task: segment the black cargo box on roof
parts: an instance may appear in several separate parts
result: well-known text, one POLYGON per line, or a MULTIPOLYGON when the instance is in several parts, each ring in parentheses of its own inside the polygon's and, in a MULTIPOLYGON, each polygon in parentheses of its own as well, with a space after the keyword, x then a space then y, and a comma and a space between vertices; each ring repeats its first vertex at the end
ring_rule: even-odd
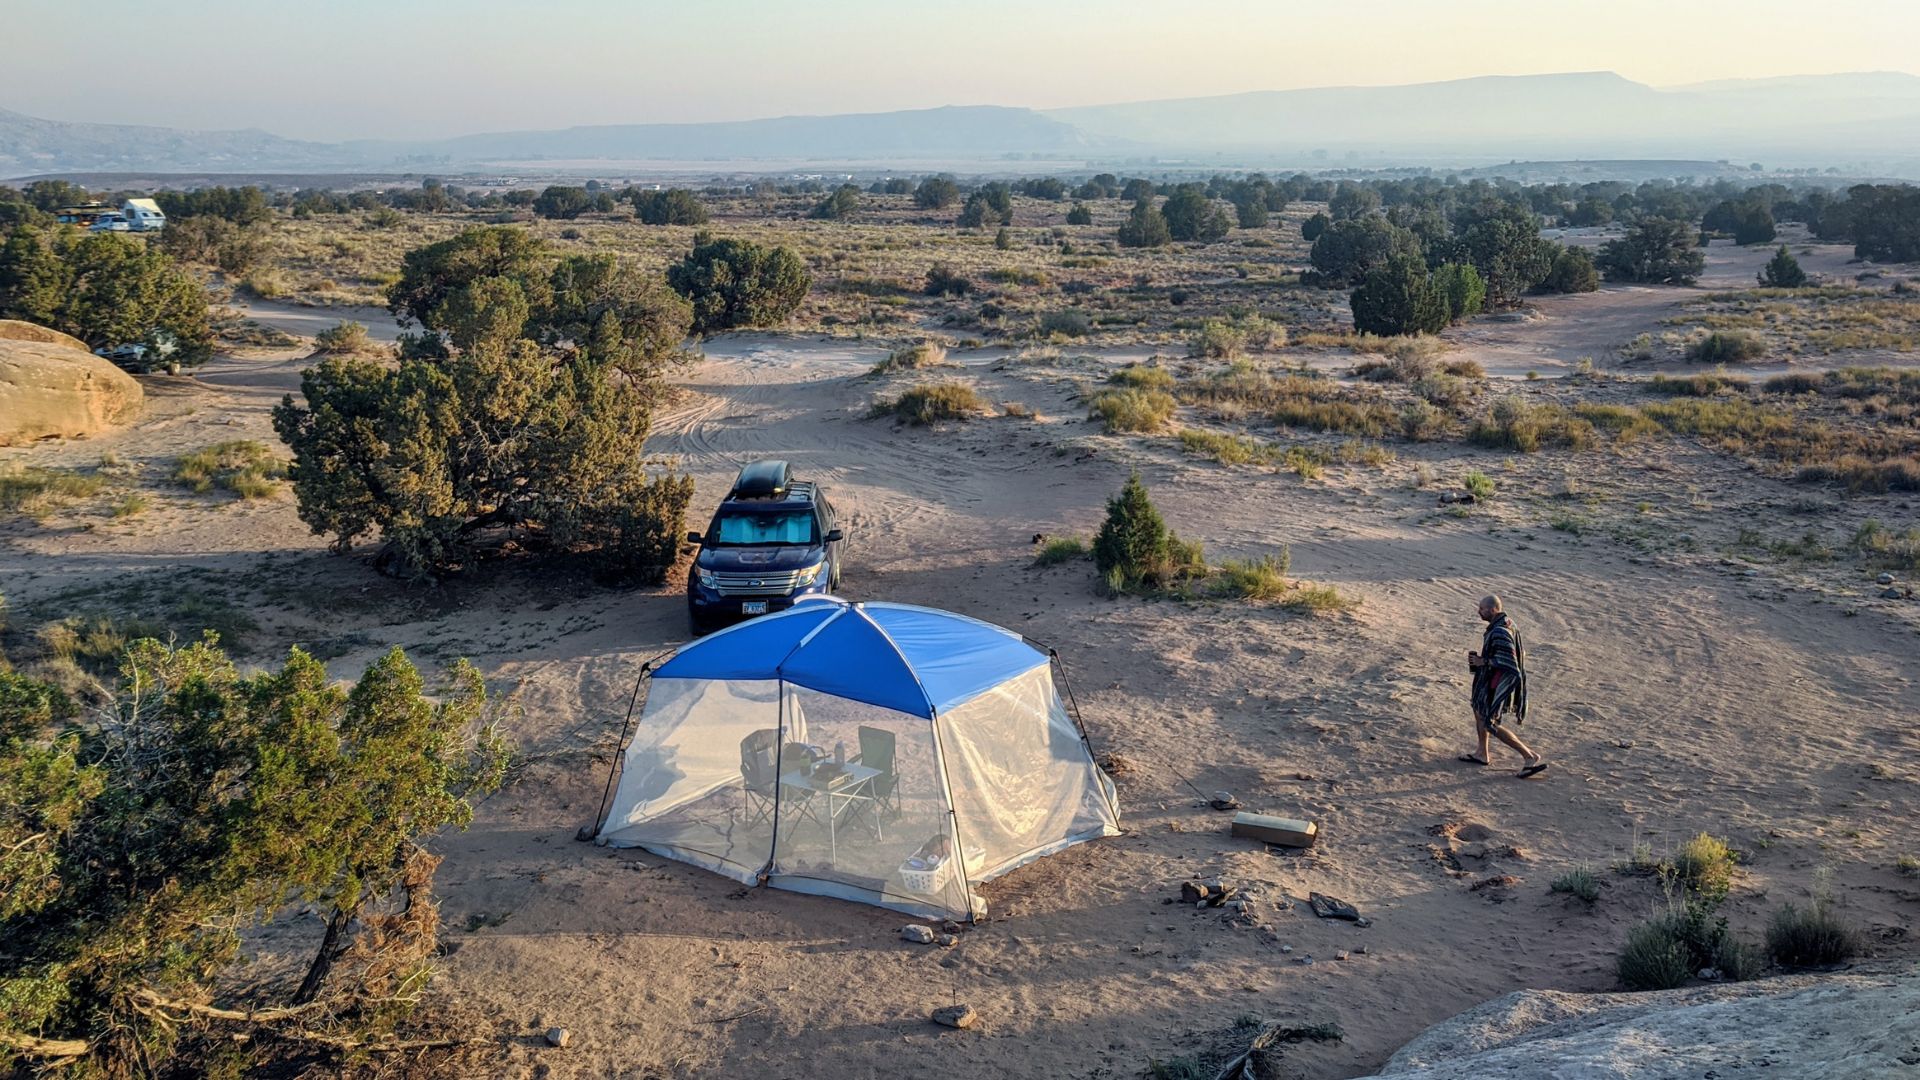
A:
POLYGON ((789 463, 783 460, 763 460, 750 463, 741 469, 735 481, 730 498, 783 498, 791 484, 791 472, 789 463))

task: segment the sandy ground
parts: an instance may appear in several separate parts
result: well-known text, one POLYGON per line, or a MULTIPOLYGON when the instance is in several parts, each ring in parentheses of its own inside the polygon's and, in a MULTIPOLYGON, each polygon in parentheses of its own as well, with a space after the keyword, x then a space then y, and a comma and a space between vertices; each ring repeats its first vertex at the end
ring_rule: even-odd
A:
MULTIPOLYGON (((1592 908, 1547 891, 1557 873, 1709 831, 1730 837, 1747 860, 1728 915, 1750 935, 1823 868, 1882 958, 1908 956, 1920 884, 1894 871, 1920 809, 1920 605, 1878 601, 1864 575, 1746 564, 1722 554, 1734 531, 1807 494, 1725 457, 1662 442, 1619 456, 1506 458, 1456 445, 1408 446, 1386 470, 1334 467, 1320 483, 1186 459, 1167 441, 1099 435, 1072 397, 1102 362, 1046 368, 977 358, 962 374, 995 401, 1023 401, 1043 419, 992 418, 927 432, 861 419, 870 396, 892 385, 864 376, 882 348, 749 337, 714 342, 652 442, 697 478, 696 522, 741 462, 776 453, 829 487, 848 525, 847 595, 943 606, 1008 626, 1061 651, 1097 748, 1129 763, 1117 778, 1128 834, 1039 861, 989 885, 990 918, 947 951, 899 941, 903 917, 877 908, 739 885, 651 855, 574 843, 574 830, 593 819, 638 665, 685 640, 684 602, 675 589, 612 591, 552 570, 493 566, 436 590, 409 590, 377 576, 359 558, 330 557, 294 516, 290 497, 244 504, 165 488, 171 458, 224 438, 272 439, 266 411, 298 383, 298 353, 221 358, 194 378, 149 378, 150 417, 113 438, 5 451, 0 461, 82 466, 116 454, 154 494, 150 509, 124 522, 86 511, 0 525, 0 583, 17 617, 54 617, 89 602, 76 590, 143 578, 250 599, 264 612, 248 655, 264 663, 290 642, 331 641, 342 678, 395 642, 428 662, 470 655, 520 710, 511 726, 528 760, 513 786, 484 803, 471 830, 441 838, 446 993, 522 1035, 565 1024, 580 1041, 563 1051, 512 1040, 488 1076, 1142 1076, 1150 1063, 1208 1046, 1241 1015, 1341 1025, 1346 1040, 1297 1052, 1302 1076, 1366 1074, 1428 1024, 1514 989, 1611 990, 1618 941, 1660 901, 1651 880, 1614 874, 1592 908), (1088 564, 1032 568, 1033 534, 1093 531, 1106 498, 1138 467, 1171 525, 1222 558, 1292 547, 1294 573, 1361 598, 1357 613, 1314 620, 1260 605, 1100 599, 1088 564), (1555 762, 1539 781, 1454 761, 1469 739, 1464 653, 1480 641, 1473 600, 1500 591, 1527 637, 1535 681, 1527 736, 1555 762), (1636 544, 1546 529, 1536 498, 1576 474, 1589 491, 1653 507, 1636 544), (1325 839, 1311 854, 1285 854, 1235 839, 1195 793, 1229 788, 1250 809, 1316 818, 1325 839), (1448 476, 1483 467, 1512 495, 1484 513, 1452 518, 1411 481, 1421 462, 1448 476), (1223 876, 1258 893, 1260 929, 1167 904, 1189 876, 1223 876), (1313 890, 1351 900, 1374 924, 1319 922, 1299 903, 1313 890), (961 1034, 931 1026, 928 1010, 958 1000, 980 1011, 981 1027, 961 1034)), ((1546 319, 1466 329, 1462 355, 1543 372, 1653 328, 1684 291, 1610 289, 1540 304, 1546 319)), ((1912 500, 1848 499, 1844 515, 1914 524, 1912 500)), ((1716 253, 1716 273, 1750 276, 1753 253, 1716 253)))

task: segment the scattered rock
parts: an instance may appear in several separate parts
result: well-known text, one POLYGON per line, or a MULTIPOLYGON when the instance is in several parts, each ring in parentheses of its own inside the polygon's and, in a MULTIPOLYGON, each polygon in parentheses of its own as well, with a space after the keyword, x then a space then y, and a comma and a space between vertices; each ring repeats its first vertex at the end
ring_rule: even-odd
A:
POLYGON ((1901 599, 1904 595, 1900 589, 1892 587, 1886 589, 1880 594, 1881 598, 1890 599, 1901 599))
POLYGON ((1335 959, 1337 960, 1344 961, 1349 959, 1349 954, 1346 950, 1336 951, 1335 959))
POLYGON ((1364 918, 1353 905, 1338 899, 1315 892, 1310 894, 1309 905, 1316 916, 1354 922, 1361 926, 1369 926, 1371 921, 1364 918))
POLYGON ((1227 811, 1237 809, 1240 805, 1231 792, 1222 790, 1214 792, 1209 804, 1215 811, 1227 811))
POLYGON ((1883 586, 1888 586, 1894 584, 1895 579, 1893 574, 1889 572, 1882 572, 1876 579, 1876 583, 1883 586))
POLYGON ((970 1005, 960 1004, 936 1009, 931 1013, 931 1018, 936 1024, 957 1029, 968 1029, 977 1021, 977 1015, 970 1005))
POLYGON ((1355 952, 1360 955, 1367 955, 1369 951, 1368 946, 1363 944, 1356 948, 1355 952))
POLYGON ((548 1028, 545 1033, 545 1041, 551 1046, 557 1048, 565 1048, 572 1044, 574 1036, 570 1029, 556 1026, 548 1028))
POLYGON ((1439 503, 1444 506, 1458 504, 1470 505, 1477 502, 1476 496, 1471 492, 1458 492, 1448 491, 1441 494, 1439 498, 1439 503))
POLYGON ((932 944, 935 940, 935 935, 930 927, 920 924, 908 924, 901 930, 901 938, 907 941, 922 944, 932 944))
POLYGON ((949 948, 956 946, 958 942, 957 935, 944 933, 939 935, 934 939, 934 943, 942 947, 949 948))
POLYGON ((950 919, 942 921, 941 931, 947 934, 956 935, 962 932, 964 928, 960 923, 950 919))

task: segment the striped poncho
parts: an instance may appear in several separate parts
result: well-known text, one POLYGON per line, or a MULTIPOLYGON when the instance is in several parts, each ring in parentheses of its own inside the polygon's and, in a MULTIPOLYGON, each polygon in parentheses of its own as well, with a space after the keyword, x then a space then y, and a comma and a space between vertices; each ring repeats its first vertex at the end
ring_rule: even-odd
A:
POLYGON ((1473 688, 1473 706, 1476 716, 1483 721, 1490 721, 1509 708, 1517 722, 1524 722, 1527 707, 1524 647, 1519 633, 1505 612, 1491 620, 1485 633, 1481 654, 1485 662, 1475 673, 1473 688))

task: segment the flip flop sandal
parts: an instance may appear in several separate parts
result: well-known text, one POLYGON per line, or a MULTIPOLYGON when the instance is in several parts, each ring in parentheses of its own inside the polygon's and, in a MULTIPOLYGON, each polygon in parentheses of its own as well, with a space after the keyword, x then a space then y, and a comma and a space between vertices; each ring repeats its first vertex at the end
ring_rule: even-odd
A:
POLYGON ((1464 753, 1457 756, 1457 760, 1463 762, 1469 763, 1481 766, 1488 766, 1490 762, 1479 758, 1470 754, 1464 753))
POLYGON ((1518 778, 1529 778, 1540 774, 1546 771, 1550 766, 1545 762, 1541 762, 1534 765, 1524 768, 1517 774, 1518 778))

